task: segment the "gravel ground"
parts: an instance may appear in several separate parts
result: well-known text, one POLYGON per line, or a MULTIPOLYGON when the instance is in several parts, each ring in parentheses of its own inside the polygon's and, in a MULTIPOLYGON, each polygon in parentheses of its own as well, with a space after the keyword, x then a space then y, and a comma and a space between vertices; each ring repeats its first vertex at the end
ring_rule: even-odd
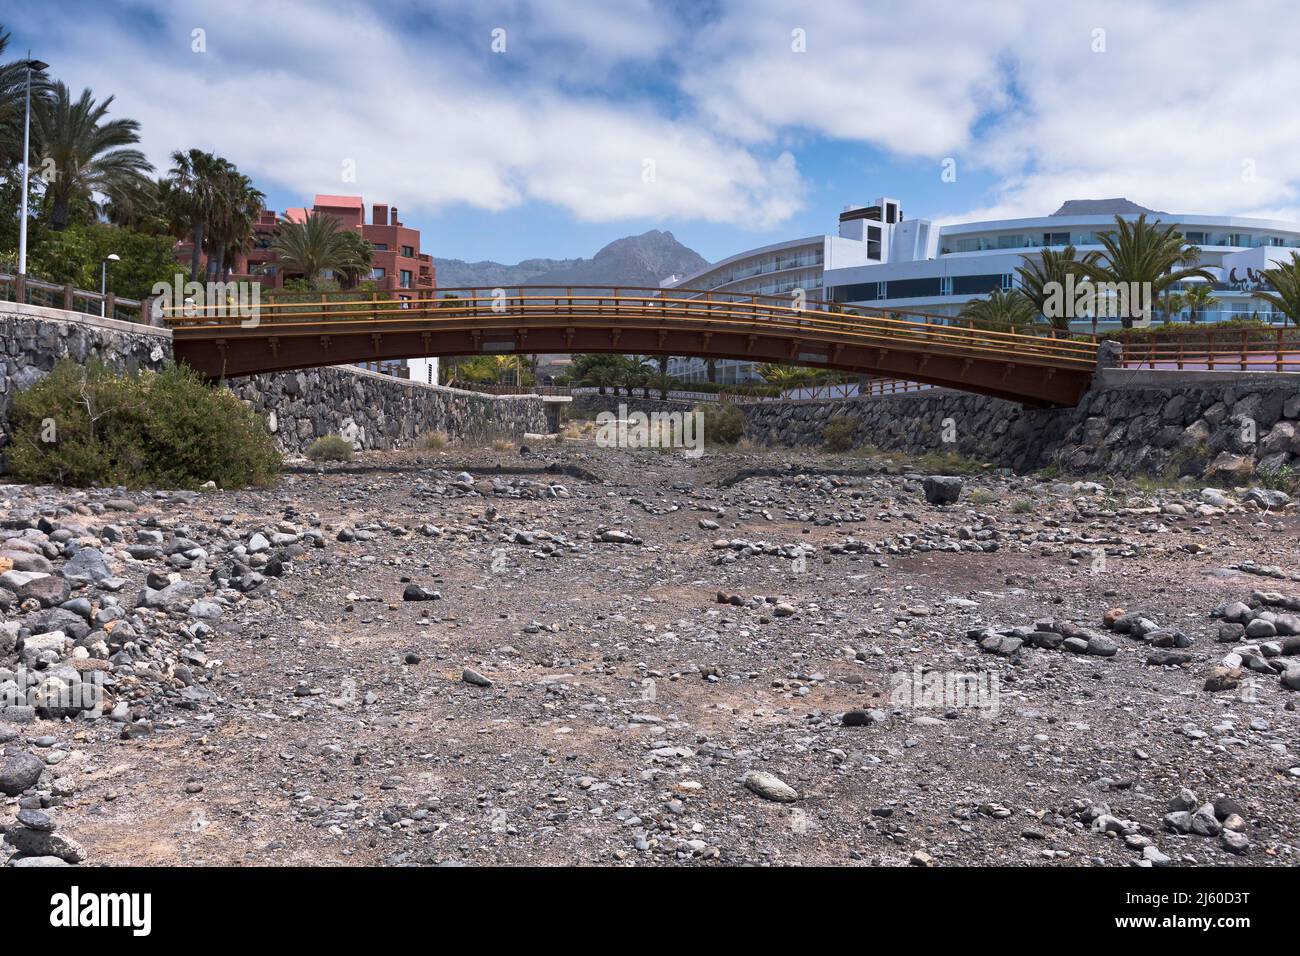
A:
POLYGON ((531 449, 366 456, 346 465, 296 468, 274 490, 177 494, 0 487, 0 605, 0 687, 103 675, 103 715, 64 706, 0 709, 0 860, 15 864, 385 864, 1294 865, 1300 816, 1296 697, 1300 674, 1298 517, 1285 496, 1047 481, 985 474, 966 478, 957 504, 933 505, 907 462, 789 453, 709 453, 700 459, 549 444, 531 449))

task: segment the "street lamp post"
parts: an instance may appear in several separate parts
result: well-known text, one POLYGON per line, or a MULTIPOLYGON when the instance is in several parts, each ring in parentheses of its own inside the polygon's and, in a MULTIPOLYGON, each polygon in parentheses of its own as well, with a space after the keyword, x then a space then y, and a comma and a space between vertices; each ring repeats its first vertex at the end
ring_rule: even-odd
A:
POLYGON ((29 57, 26 63, 26 81, 22 168, 19 251, 18 274, 26 275, 28 199, 28 182, 30 175, 29 163, 30 155, 30 110, 32 73, 47 69, 49 64, 29 57))
POLYGON ((116 254, 110 254, 101 261, 101 317, 105 317, 106 307, 106 272, 108 263, 120 261, 120 257, 116 254))

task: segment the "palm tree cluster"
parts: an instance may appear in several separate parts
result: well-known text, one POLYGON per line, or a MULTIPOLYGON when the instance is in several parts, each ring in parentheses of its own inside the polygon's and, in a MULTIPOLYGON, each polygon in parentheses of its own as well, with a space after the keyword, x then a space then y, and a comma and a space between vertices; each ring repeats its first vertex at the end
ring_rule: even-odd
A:
MULTIPOLYGON (((223 277, 234 260, 252 246, 266 196, 226 158, 197 148, 173 152, 168 174, 154 179, 152 167, 138 148, 140 125, 131 119, 109 117, 113 96, 97 101, 88 88, 77 96, 62 82, 53 82, 42 72, 32 76, 32 142, 28 162, 35 208, 40 212, 33 225, 55 238, 74 225, 93 225, 101 215, 111 224, 138 234, 187 240, 191 243, 190 279, 199 280, 205 256, 207 277, 223 277)), ((324 278, 336 278, 343 287, 355 286, 370 274, 373 249, 356 231, 344 228, 332 217, 312 215, 302 222, 281 222, 276 244, 287 273, 301 275, 309 289, 317 289, 324 278)), ((27 69, 25 60, 0 63, 0 175, 13 182, 19 174, 27 69)), ((0 29, 0 56, 11 38, 0 29)))
POLYGON ((667 356, 622 355, 599 353, 574 354, 569 379, 575 384, 596 386, 603 395, 606 388, 612 388, 616 394, 621 388, 629 394, 637 388, 658 390, 663 398, 674 383, 667 373, 667 356))
POLYGON ((172 168, 167 179, 155 184, 155 200, 171 234, 189 237, 192 243, 191 280, 198 278, 201 253, 206 253, 208 260, 208 275, 215 277, 224 276, 226 263, 249 248, 254 238, 254 227, 266 197, 232 163, 211 153, 192 148, 187 151, 177 151, 172 154, 172 168))
MULTIPOLYGON (((1090 251, 1080 257, 1072 245, 1058 251, 1045 247, 1038 257, 1022 256, 1023 265, 1017 269, 1019 289, 994 291, 988 298, 968 302, 959 317, 979 327, 997 328, 1031 326, 1042 319, 1070 275, 1096 284, 1112 283, 1149 289, 1153 300, 1161 300, 1166 317, 1190 306, 1194 313, 1207 309, 1215 300, 1212 294, 1213 275, 1199 265, 1200 249, 1188 243, 1174 226, 1148 221, 1144 213, 1131 221, 1115 216, 1115 229, 1096 236, 1102 251, 1090 251), (1198 278, 1206 283, 1191 285, 1181 296, 1173 291, 1174 285, 1198 278)), ((1067 311, 1045 317, 1055 329, 1068 330, 1070 319, 1067 311)), ((1133 326, 1134 314, 1120 316, 1123 326, 1133 326)))

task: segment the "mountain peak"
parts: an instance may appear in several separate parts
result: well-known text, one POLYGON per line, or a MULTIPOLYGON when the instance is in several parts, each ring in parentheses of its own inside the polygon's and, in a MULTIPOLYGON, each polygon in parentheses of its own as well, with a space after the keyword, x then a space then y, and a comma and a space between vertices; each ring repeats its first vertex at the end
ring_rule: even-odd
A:
POLYGON ((589 259, 533 259, 510 265, 487 261, 468 263, 461 260, 434 258, 439 285, 447 287, 465 286, 564 285, 596 287, 616 285, 657 288, 661 279, 674 274, 687 274, 708 265, 707 259, 677 241, 671 232, 651 229, 639 235, 622 237, 605 245, 589 259))

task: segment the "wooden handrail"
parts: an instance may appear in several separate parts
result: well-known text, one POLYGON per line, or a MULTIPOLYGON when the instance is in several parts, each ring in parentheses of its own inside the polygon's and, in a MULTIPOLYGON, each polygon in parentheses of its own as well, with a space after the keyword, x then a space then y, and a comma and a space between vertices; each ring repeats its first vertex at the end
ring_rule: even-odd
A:
MULTIPOLYGON (((926 316, 945 323, 920 322, 894 318, 894 310, 881 314, 813 312, 782 304, 732 308, 742 303, 717 303, 705 297, 706 318, 692 317, 697 296, 655 295, 626 295, 618 288, 619 295, 582 294, 564 297, 571 303, 563 314, 570 317, 598 317, 613 314, 668 319, 673 311, 699 324, 740 325, 770 333, 775 329, 874 338, 916 337, 930 344, 1000 351, 1015 349, 1018 355, 1033 354, 1083 362, 1095 362, 1095 344, 1066 339, 992 330, 977 330, 946 324, 947 316, 926 316)), ((259 305, 258 324, 274 324, 279 334, 302 328, 301 335, 319 331, 319 320, 342 322, 352 319, 401 325, 415 322, 449 324, 468 318, 489 321, 504 315, 556 316, 555 296, 519 295, 506 300, 476 295, 467 297, 391 300, 380 303, 355 300, 307 302, 276 302, 259 305)), ((214 324, 206 314, 228 312, 228 306, 220 303, 211 306, 168 309, 167 323, 179 330, 198 327, 209 333, 246 327, 242 324, 214 324), (193 311, 193 315, 176 315, 182 311, 193 311)))

